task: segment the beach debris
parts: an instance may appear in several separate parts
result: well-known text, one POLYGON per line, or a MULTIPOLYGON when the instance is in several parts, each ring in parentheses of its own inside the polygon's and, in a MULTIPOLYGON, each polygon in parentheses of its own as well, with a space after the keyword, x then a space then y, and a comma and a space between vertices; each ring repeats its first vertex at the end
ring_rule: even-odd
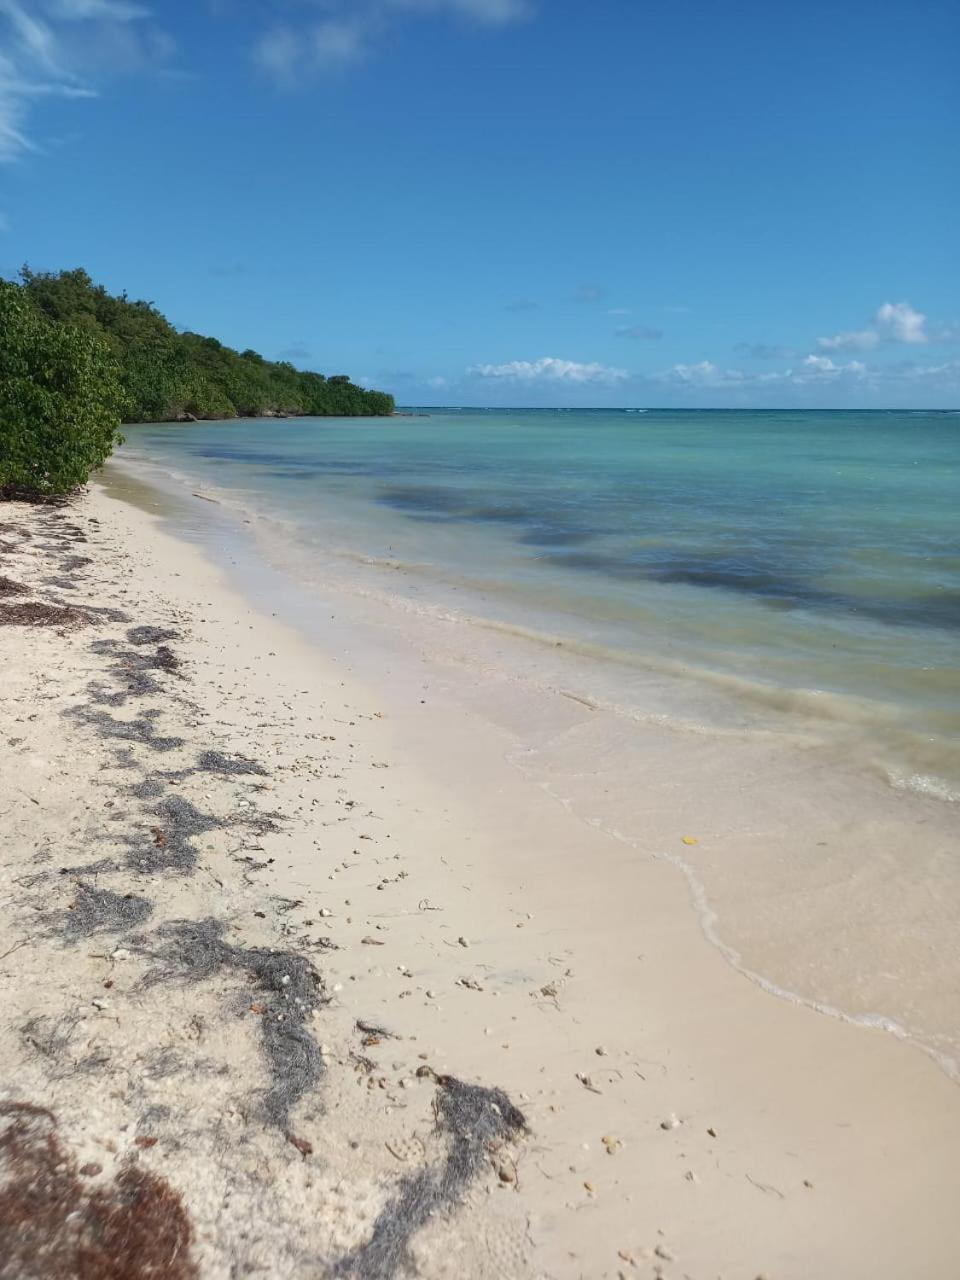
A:
POLYGON ((613 1135, 605 1135, 601 1138, 601 1142, 605 1149, 608 1155, 613 1155, 623 1148, 623 1143, 621 1139, 613 1135))
POLYGON ((58 917, 63 931, 66 935, 77 939, 99 933, 118 933, 143 924, 153 912, 153 906, 148 900, 131 893, 122 895, 79 881, 73 899, 66 911, 58 917))
POLYGON ((304 1159, 313 1154, 313 1145, 306 1139, 288 1133, 286 1136, 288 1142, 296 1148, 300 1152, 304 1159))
POLYGON ((268 771, 259 762, 240 755, 231 755, 215 750, 203 750, 197 760, 196 770, 225 776, 241 775, 268 776, 268 771))
POLYGON ((144 711, 132 721, 118 720, 105 711, 80 704, 70 709, 67 713, 95 730, 103 737, 140 743, 151 750, 163 753, 185 746, 185 739, 178 737, 163 737, 157 734, 155 722, 161 713, 154 709, 144 711))
POLYGON ((75 1157, 61 1144, 56 1117, 49 1110, 24 1102, 0 1104, 0 1260, 4 1276, 68 1276, 91 1280, 95 1277, 163 1276, 165 1280, 197 1280, 199 1273, 191 1255, 193 1228, 180 1197, 165 1180, 135 1164, 123 1167, 108 1183, 85 1184, 82 1180, 102 1173, 101 1165, 88 1163, 78 1168, 75 1157))
POLYGON ((475 977, 461 977, 456 980, 456 984, 467 989, 479 992, 484 992, 484 987, 475 977))
POLYGON ((576 1072, 576 1079, 588 1090, 597 1094, 601 1094, 601 1090, 596 1087, 593 1082, 591 1077, 585 1073, 581 1072, 576 1072))
POLYGON ((607 1055, 608 1051, 603 1045, 600 1045, 595 1048, 596 1055, 602 1057, 607 1055))
POLYGON ((711 1126, 706 1129, 707 1134, 713 1138, 717 1138, 718 1134, 716 1129, 711 1126))
POLYGON ((55 627, 64 630, 75 629, 89 624, 90 618, 88 614, 71 606, 50 605, 34 601, 12 604, 0 604, 0 626, 30 626, 55 627))
POLYGON ((458 943, 461 947, 465 948, 469 948, 470 944, 467 938, 461 935, 458 939, 458 943))
POLYGON ((265 1121, 286 1132, 292 1107, 318 1082, 323 1070, 322 1055, 306 1024, 313 1012, 327 1002, 320 976, 307 958, 293 952, 238 947, 224 941, 225 922, 209 918, 198 921, 180 921, 162 927, 152 939, 140 939, 140 948, 160 964, 143 978, 145 985, 178 980, 193 982, 205 980, 225 969, 245 971, 258 985, 265 1012, 260 1019, 261 1043, 271 1082, 261 1100, 265 1121))
POLYGON ((375 1037, 379 1040, 382 1039, 401 1039, 397 1034, 380 1025, 365 1020, 359 1019, 355 1022, 356 1029, 362 1034, 375 1037))
POLYGON ((146 625, 140 625, 130 628, 126 633, 126 637, 129 643, 138 646, 161 643, 170 640, 180 639, 180 633, 175 630, 161 627, 146 625))
POLYGON ((682 1122, 675 1114, 671 1114, 671 1115, 662 1120, 659 1127, 663 1130, 668 1131, 678 1128, 682 1122))
POLYGON ((126 860, 128 867, 143 873, 171 870, 189 874, 195 866, 199 855, 194 843, 195 838, 223 825, 221 820, 196 808, 192 803, 178 794, 167 794, 152 810, 153 815, 161 820, 149 828, 150 841, 145 843, 141 837, 130 837, 127 841, 130 851, 126 860))
POLYGON ((694 846, 699 844, 699 841, 697 837, 687 835, 682 837, 682 844, 689 846, 694 846))
POLYGON ((447 1075, 439 1078, 435 1106, 437 1136, 448 1139, 447 1155, 438 1167, 426 1167, 401 1177, 397 1195, 378 1215, 368 1241, 339 1260, 332 1269, 333 1277, 350 1277, 359 1280, 386 1280, 416 1270, 410 1248, 414 1235, 439 1213, 449 1213, 461 1204, 491 1158, 506 1144, 527 1132, 526 1119, 502 1090, 467 1084, 447 1075))

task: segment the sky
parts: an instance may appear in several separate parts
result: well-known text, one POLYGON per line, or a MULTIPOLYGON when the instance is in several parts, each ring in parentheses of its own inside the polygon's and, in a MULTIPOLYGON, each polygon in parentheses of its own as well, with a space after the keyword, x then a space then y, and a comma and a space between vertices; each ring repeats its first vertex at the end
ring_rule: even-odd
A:
POLYGON ((0 0, 0 273, 83 266, 110 290, 153 301, 176 325, 394 393, 402 405, 960 407, 960 7, 955 0, 728 0, 106 0, 0 0))

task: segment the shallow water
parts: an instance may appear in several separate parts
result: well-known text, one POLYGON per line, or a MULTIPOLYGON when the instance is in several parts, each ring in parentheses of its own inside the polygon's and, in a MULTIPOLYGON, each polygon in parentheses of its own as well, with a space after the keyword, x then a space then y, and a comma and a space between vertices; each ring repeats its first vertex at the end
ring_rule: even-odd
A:
POLYGON ((273 554, 306 580, 315 569, 414 609, 543 640, 542 676, 551 678, 556 648, 564 649, 563 677, 581 695, 632 717, 661 719, 708 730, 773 732, 831 744, 899 786, 946 799, 960 797, 960 415, 942 413, 470 410, 384 420, 302 420, 148 426, 129 429, 124 455, 151 460, 256 517, 273 542, 273 554))

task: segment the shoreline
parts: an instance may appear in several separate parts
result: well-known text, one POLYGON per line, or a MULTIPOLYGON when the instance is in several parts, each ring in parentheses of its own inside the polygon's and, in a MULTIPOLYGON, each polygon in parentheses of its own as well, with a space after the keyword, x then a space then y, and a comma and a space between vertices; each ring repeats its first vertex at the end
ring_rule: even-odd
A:
POLYGON ((440 589, 440 580, 392 558, 372 560, 349 545, 327 521, 327 538, 300 542, 297 527, 256 510, 254 493, 238 496, 152 462, 123 458, 108 468, 109 483, 197 543, 260 611, 282 616, 322 652, 342 654, 351 675, 403 721, 432 726, 418 735, 419 771, 444 777, 452 794, 464 791, 464 780, 446 766, 447 746, 465 719, 487 732, 490 756, 504 755, 532 788, 541 788, 573 819, 601 830, 640 859, 663 859, 686 878, 702 930, 727 963, 774 995, 857 1024, 886 1029, 926 1051, 954 1080, 960 1079, 960 958, 954 922, 960 907, 960 878, 953 872, 954 803, 922 786, 910 786, 862 751, 861 714, 847 728, 833 721, 814 693, 767 690, 769 704, 789 702, 776 719, 753 720, 753 689, 745 719, 734 701, 714 705, 719 678, 657 656, 652 675, 642 664, 599 661, 595 645, 582 651, 570 630, 544 631, 509 623, 485 596, 440 589), (421 679, 431 684, 427 702, 408 694, 421 679))
MULTIPOLYGON (((172 538, 156 519, 97 490, 67 510, 84 521, 92 563, 74 569, 74 588, 40 587, 77 607, 134 608, 137 626, 174 620, 181 638, 168 641, 190 681, 151 668, 161 707, 139 743, 100 738, 60 714, 118 658, 109 649, 90 655, 90 641, 121 643, 126 625, 106 619, 65 636, 3 628, 7 689, 27 724, 24 743, 3 749, 10 780, 29 767, 42 801, 14 806, 25 864, 35 851, 38 808, 42 838, 62 859, 92 779, 129 807, 129 775, 99 768, 112 741, 163 773, 200 744, 270 766, 270 779, 180 779, 194 808, 209 797, 219 820, 195 841, 195 875, 123 873, 142 898, 157 893, 169 920, 211 914, 242 930, 229 954, 329 937, 308 952, 323 979, 321 1070, 295 1106, 293 1135, 314 1148, 308 1155, 256 1120, 244 1102, 264 1057, 249 1029, 239 1044, 214 1008, 211 1058, 230 1071, 209 1074, 218 1103, 237 1119, 231 1142, 186 1155, 167 1132, 147 1148, 117 1138, 153 1106, 171 1109, 153 1124, 183 1129, 183 1106, 168 1082, 186 1089, 193 1133, 205 1134, 210 1100, 160 1075, 150 1104, 131 1086, 92 1123, 84 1108, 88 1079, 52 1074, 43 1060, 24 1065, 9 1028, 78 996, 79 977, 141 964, 137 952, 116 962, 44 934, 15 953, 21 962, 43 950, 46 962, 8 992, 7 1077, 57 1111, 72 1146, 113 1141, 115 1158, 163 1170, 193 1220, 202 1275, 222 1275, 237 1256, 273 1259, 271 1274, 295 1276, 361 1247, 409 1172, 438 1166, 450 1137, 432 1132, 433 1081, 418 1066, 504 1091, 526 1114, 530 1136, 502 1135, 498 1166, 485 1158, 454 1224, 459 1248, 452 1264, 449 1222, 412 1233, 423 1276, 716 1275, 805 1280, 812 1275, 941 1277, 960 1251, 951 1185, 960 1136, 960 1093, 917 1049, 877 1031, 831 1020, 768 995, 728 967, 703 937, 680 875, 579 822, 504 759, 505 736, 436 689, 402 682, 391 705, 354 675, 353 638, 331 626, 327 650, 257 610, 193 544, 172 538), (277 1192, 277 1230, 255 1248, 241 1239, 242 1206, 221 1222, 217 1194, 196 1192, 197 1170, 222 1189, 233 1141, 292 1184, 277 1192), (237 839, 236 813, 265 806, 279 829, 237 839), (358 1044, 357 1021, 402 1035, 368 1045, 358 1044), (155 756, 149 740, 185 742, 155 756), (377 1062, 374 1071, 357 1070, 351 1054, 377 1062)), ((162 989, 115 981, 106 1008, 84 1018, 110 1024, 111 1062, 133 1082, 133 1027, 148 1045, 172 998, 186 1045, 191 1008, 232 985, 220 972, 204 983, 162 989)), ((77 868, 116 851, 100 793, 83 817, 77 868)), ((2 572, 25 582, 45 556, 35 536, 4 555, 2 572)), ((3 887, 24 910, 24 894, 12 876, 3 887)), ((85 871, 103 888, 121 873, 85 871)), ((263 1193, 251 1173, 246 1208, 263 1193)), ((41 896, 64 883, 44 880, 41 896)))

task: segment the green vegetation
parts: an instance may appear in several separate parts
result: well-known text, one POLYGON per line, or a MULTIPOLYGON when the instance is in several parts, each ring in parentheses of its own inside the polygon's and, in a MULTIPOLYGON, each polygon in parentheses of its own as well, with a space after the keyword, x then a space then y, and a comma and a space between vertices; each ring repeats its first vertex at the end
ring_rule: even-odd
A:
POLYGON ((118 363, 103 340, 92 332, 53 322, 32 305, 20 287, 0 280, 0 496, 56 497, 85 482, 91 470, 101 465, 119 440, 118 427, 126 404, 118 363))
POLYGON ((325 377, 318 373, 298 371, 291 363, 268 361, 252 349, 239 353, 212 338, 188 332, 179 333, 151 303, 112 296, 81 269, 53 274, 32 272, 26 267, 21 272, 23 294, 46 317, 101 339, 116 359, 128 401, 125 422, 168 421, 189 418, 226 418, 260 416, 384 416, 394 412, 393 396, 357 387, 344 375, 325 377))
POLYGON ((120 440, 119 423, 264 416, 384 416, 394 412, 393 396, 356 387, 347 376, 298 371, 290 363, 268 361, 254 351, 237 352, 206 336, 178 332, 150 303, 112 296, 81 269, 54 274, 36 273, 24 267, 20 284, 0 281, 0 496, 56 497, 84 483, 120 440))

